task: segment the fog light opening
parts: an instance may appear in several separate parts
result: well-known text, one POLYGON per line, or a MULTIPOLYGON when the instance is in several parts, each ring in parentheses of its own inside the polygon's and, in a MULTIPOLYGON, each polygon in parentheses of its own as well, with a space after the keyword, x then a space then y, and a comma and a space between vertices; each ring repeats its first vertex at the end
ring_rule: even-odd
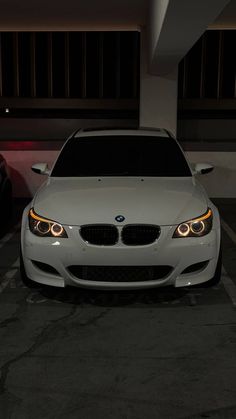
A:
POLYGON ((46 273, 55 275, 60 276, 59 272, 53 267, 52 266, 45 263, 33 260, 32 261, 33 265, 38 269, 46 273))
POLYGON ((201 262, 194 264, 193 264, 189 266, 182 271, 181 275, 183 274, 196 273, 201 271, 205 269, 207 266, 209 262, 209 260, 201 262))

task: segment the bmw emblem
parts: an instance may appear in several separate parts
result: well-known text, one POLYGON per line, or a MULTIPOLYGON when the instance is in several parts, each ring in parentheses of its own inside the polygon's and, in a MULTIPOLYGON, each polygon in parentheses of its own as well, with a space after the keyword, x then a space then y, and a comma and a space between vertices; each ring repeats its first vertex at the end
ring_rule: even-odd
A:
POLYGON ((115 220, 118 222, 122 222, 126 219, 125 218, 123 215, 119 215, 115 217, 115 220))

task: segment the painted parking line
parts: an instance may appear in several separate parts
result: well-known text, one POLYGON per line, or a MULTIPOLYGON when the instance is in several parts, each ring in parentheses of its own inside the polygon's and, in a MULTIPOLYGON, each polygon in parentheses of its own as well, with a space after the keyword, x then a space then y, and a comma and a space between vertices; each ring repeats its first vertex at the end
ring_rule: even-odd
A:
POLYGON ((232 280, 227 273, 224 267, 222 267, 222 273, 221 280, 225 289, 226 292, 230 298, 234 306, 236 307, 236 286, 234 282, 232 280))
MULTIPOLYGON (((18 257, 12 265, 11 268, 12 274, 10 274, 10 276, 13 275, 10 281, 10 287, 13 288, 17 288, 17 285, 15 275, 18 271, 20 266, 20 258, 18 257), (15 271, 15 274, 12 272, 15 271)), ((10 272, 9 270, 8 272, 10 272)))
POLYGON ((232 228, 221 218, 221 223, 222 227, 227 234, 234 243, 235 245, 236 243, 236 234, 232 228))
POLYGON ((14 277, 18 271, 19 267, 19 257, 18 257, 11 266, 9 270, 7 271, 3 277, 2 281, 0 283, 0 294, 5 289, 14 277))
POLYGON ((14 236, 20 228, 21 224, 21 222, 20 222, 11 230, 13 231, 11 231, 4 236, 0 241, 0 248, 1 248, 10 240, 11 240, 12 236, 13 238, 14 236))
MULTIPOLYGON (((236 286, 235 284, 229 276, 226 271, 224 267, 222 267, 222 276, 221 280, 224 286, 226 292, 230 298, 234 306, 236 307, 236 286)), ((221 225, 225 232, 228 236, 233 242, 235 245, 236 243, 236 234, 232 228, 221 218, 221 225)))

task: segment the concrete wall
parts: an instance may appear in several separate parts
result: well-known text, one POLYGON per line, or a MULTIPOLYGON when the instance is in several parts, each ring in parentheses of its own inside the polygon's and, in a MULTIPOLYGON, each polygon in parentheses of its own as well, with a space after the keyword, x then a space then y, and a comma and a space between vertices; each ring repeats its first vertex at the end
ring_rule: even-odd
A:
POLYGON ((81 128, 96 127, 138 126, 138 119, 122 118, 99 118, 95 119, 67 118, 11 118, 0 118, 0 149, 1 147, 1 141, 8 140, 60 140, 64 140, 73 132, 81 128))
POLYGON ((198 175, 197 177, 203 185, 207 191, 210 197, 236 198, 236 152, 196 151, 187 151, 186 154, 189 162, 193 164, 201 162, 208 163, 212 164, 215 168, 211 173, 204 175, 198 175))
POLYGON ((178 121, 178 136, 180 139, 198 141, 204 140, 221 141, 223 146, 224 141, 231 140, 235 140, 236 144, 236 119, 221 119, 223 118, 215 119, 217 118, 212 119, 208 118, 202 119, 193 118, 195 119, 183 119, 178 121))
POLYGON ((236 120, 219 118, 210 119, 210 118, 200 119, 195 118, 193 119, 180 119, 178 122, 178 139, 184 139, 183 143, 188 151, 187 154, 190 161, 194 163, 201 162, 207 162, 215 165, 215 170, 211 173, 207 175, 198 177, 204 185, 210 196, 215 197, 226 197, 224 198, 236 197, 236 120))

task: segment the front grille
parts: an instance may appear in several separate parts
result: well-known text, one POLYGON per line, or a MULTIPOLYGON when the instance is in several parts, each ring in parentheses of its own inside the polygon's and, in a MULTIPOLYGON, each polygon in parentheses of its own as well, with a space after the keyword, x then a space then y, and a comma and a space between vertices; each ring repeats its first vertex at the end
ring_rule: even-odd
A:
MULTIPOLYGON (((130 246, 147 245, 155 242, 159 237, 161 231, 159 226, 148 224, 130 224, 123 227, 121 231, 121 241, 126 245, 130 246)), ((119 232, 118 228, 114 225, 104 224, 92 224, 90 225, 85 225, 80 228, 80 234, 84 241, 90 244, 97 245, 115 245, 119 240, 119 232)))
POLYGON ((67 268, 71 274, 80 279, 91 281, 118 282, 134 282, 156 280, 160 280, 169 275, 173 268, 170 266, 163 265, 157 266, 92 266, 88 266, 74 265, 67 268))
POLYGON ((147 224, 141 224, 135 225, 129 225, 125 226, 122 230, 121 236, 122 242, 126 245, 145 245, 150 244, 156 241, 158 238, 160 234, 160 228, 161 227, 147 224))
POLYGON ((98 224, 100 225, 86 225, 81 227, 80 230, 80 234, 84 241, 94 245, 113 245, 117 243, 118 239, 118 231, 116 227, 112 225, 102 224, 98 224))

